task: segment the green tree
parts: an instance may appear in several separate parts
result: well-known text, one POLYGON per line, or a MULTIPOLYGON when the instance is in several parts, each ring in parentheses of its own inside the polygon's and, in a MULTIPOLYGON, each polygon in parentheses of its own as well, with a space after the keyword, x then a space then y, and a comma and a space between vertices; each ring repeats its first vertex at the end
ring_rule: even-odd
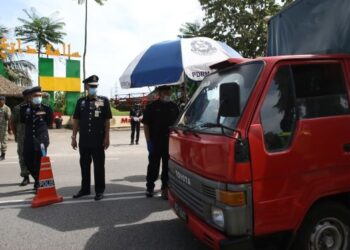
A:
POLYGON ((180 38, 189 38, 203 36, 205 37, 209 35, 208 31, 206 28, 206 26, 200 24, 200 22, 193 22, 195 23, 186 22, 185 25, 184 23, 180 29, 180 34, 177 36, 180 38))
MULTIPOLYGON (((86 59, 87 43, 87 31, 88 13, 88 0, 78 0, 78 4, 83 5, 81 4, 85 4, 85 22, 84 31, 85 29, 84 38, 84 44, 83 61, 83 79, 87 78, 86 77, 86 62, 85 64, 86 59)), ((97 4, 101 5, 105 4, 102 2, 108 1, 106 0, 94 0, 97 4)))
MULTIPOLYGON (((267 38, 267 18, 276 14, 283 7, 274 0, 199 0, 203 10, 205 11, 204 24, 208 36, 221 41, 225 42, 239 52, 245 57, 254 57, 263 56, 266 50, 267 38)), ((285 0, 283 5, 289 4, 293 0, 285 0)))
POLYGON ((9 31, 5 26, 1 25, 0 26, 0 39, 1 39, 6 35, 7 35, 9 31))
MULTIPOLYGON (((12 81, 19 85, 24 86, 28 86, 32 85, 32 81, 30 77, 29 70, 31 70, 35 69, 35 66, 31 63, 25 60, 19 60, 16 55, 8 54, 7 55, 7 56, 3 61, 4 66, 7 78, 12 81)), ((1 25, 0 26, 0 39, 4 38, 8 35, 9 31, 5 26, 1 25)))
POLYGON ((54 110, 56 112, 61 112, 63 114, 65 113, 66 107, 66 93, 62 91, 56 91, 54 97, 55 95, 55 99, 54 110))
MULTIPOLYGON (((63 37, 67 34, 63 30, 65 23, 58 19, 51 17, 39 16, 36 12, 35 8, 31 8, 30 12, 26 10, 23 10, 29 19, 19 18, 17 19, 23 24, 15 28, 15 35, 25 43, 35 43, 38 53, 38 62, 39 62, 41 50, 44 47, 49 44, 56 44, 63 43, 63 37)), ((38 73, 38 84, 40 77, 38 73)))

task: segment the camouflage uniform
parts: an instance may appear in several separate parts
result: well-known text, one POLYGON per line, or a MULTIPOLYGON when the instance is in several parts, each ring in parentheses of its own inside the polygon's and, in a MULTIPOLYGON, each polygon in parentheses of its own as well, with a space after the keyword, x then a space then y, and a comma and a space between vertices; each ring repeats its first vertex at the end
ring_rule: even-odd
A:
POLYGON ((8 122, 11 116, 11 112, 10 108, 6 105, 4 103, 3 107, 0 107, 0 135, 1 153, 3 154, 6 152, 7 148, 7 136, 8 126, 8 122))
POLYGON ((27 177, 29 176, 29 172, 27 167, 24 162, 23 151, 24 140, 25 128, 25 124, 21 123, 20 116, 20 106, 26 103, 22 101, 22 103, 14 107, 12 113, 12 118, 16 128, 15 139, 17 143, 17 151, 19 159, 20 169, 21 167, 21 174, 20 172, 21 177, 27 177))

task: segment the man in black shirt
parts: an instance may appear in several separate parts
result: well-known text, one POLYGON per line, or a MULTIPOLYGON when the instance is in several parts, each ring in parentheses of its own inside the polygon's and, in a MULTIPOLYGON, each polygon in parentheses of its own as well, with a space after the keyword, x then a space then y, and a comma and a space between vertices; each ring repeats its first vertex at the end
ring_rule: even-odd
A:
POLYGON ((22 123, 25 123, 25 130, 24 141, 23 154, 24 162, 35 181, 34 184, 35 191, 39 185, 39 174, 41 157, 43 153, 45 153, 49 145, 49 137, 48 128, 52 122, 52 116, 53 112, 50 106, 42 103, 42 96, 41 87, 34 87, 30 90, 31 96, 31 102, 22 104, 20 108, 20 119, 22 123), (42 151, 42 146, 44 146, 45 152, 42 151))
POLYGON ((140 123, 141 119, 142 121, 142 112, 141 105, 139 104, 135 104, 131 109, 129 114, 131 126, 131 141, 130 145, 133 145, 134 143, 135 133, 136 131, 136 138, 135 142, 137 145, 139 141, 140 123))
POLYGON ((147 172, 147 188, 146 197, 152 197, 154 193, 154 182, 158 179, 160 167, 160 162, 162 159, 162 171, 161 178, 162 184, 161 189, 163 198, 167 199, 168 166, 169 152, 169 127, 172 126, 177 118, 179 112, 176 104, 170 101, 171 90, 169 86, 161 86, 157 88, 159 99, 147 105, 142 122, 144 125, 144 131, 147 143, 147 147, 149 154, 148 158, 149 162, 147 172))
POLYGON ((90 194, 90 183, 91 179, 90 174, 90 168, 92 160, 94 164, 95 190, 95 200, 102 200, 105 187, 105 151, 109 146, 109 136, 110 120, 112 117, 109 101, 106 97, 101 96, 97 96, 98 78, 95 74, 82 81, 83 82, 88 92, 88 96, 80 98, 77 102, 73 118, 73 130, 71 146, 75 149, 78 147, 76 137, 79 130, 79 142, 80 162, 82 178, 81 187, 79 192, 72 197, 77 198, 90 194))

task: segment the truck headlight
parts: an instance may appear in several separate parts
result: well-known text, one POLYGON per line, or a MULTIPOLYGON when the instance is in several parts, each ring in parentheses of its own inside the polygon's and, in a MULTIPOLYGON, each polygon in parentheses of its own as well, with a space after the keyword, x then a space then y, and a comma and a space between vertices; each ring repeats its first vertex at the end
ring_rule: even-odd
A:
POLYGON ((211 210, 212 221, 218 226, 222 228, 224 228, 224 214, 223 210, 217 207, 212 207, 211 210))

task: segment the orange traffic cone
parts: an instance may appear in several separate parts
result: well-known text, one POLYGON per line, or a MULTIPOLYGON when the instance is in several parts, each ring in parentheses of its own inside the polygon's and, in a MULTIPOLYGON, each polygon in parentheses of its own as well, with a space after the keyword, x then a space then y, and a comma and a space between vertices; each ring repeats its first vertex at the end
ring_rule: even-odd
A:
POLYGON ((63 197, 58 195, 57 194, 51 167, 50 158, 46 156, 42 156, 41 159, 39 178, 39 187, 38 187, 36 196, 33 198, 32 203, 32 207, 34 208, 43 206, 63 201, 63 197))

